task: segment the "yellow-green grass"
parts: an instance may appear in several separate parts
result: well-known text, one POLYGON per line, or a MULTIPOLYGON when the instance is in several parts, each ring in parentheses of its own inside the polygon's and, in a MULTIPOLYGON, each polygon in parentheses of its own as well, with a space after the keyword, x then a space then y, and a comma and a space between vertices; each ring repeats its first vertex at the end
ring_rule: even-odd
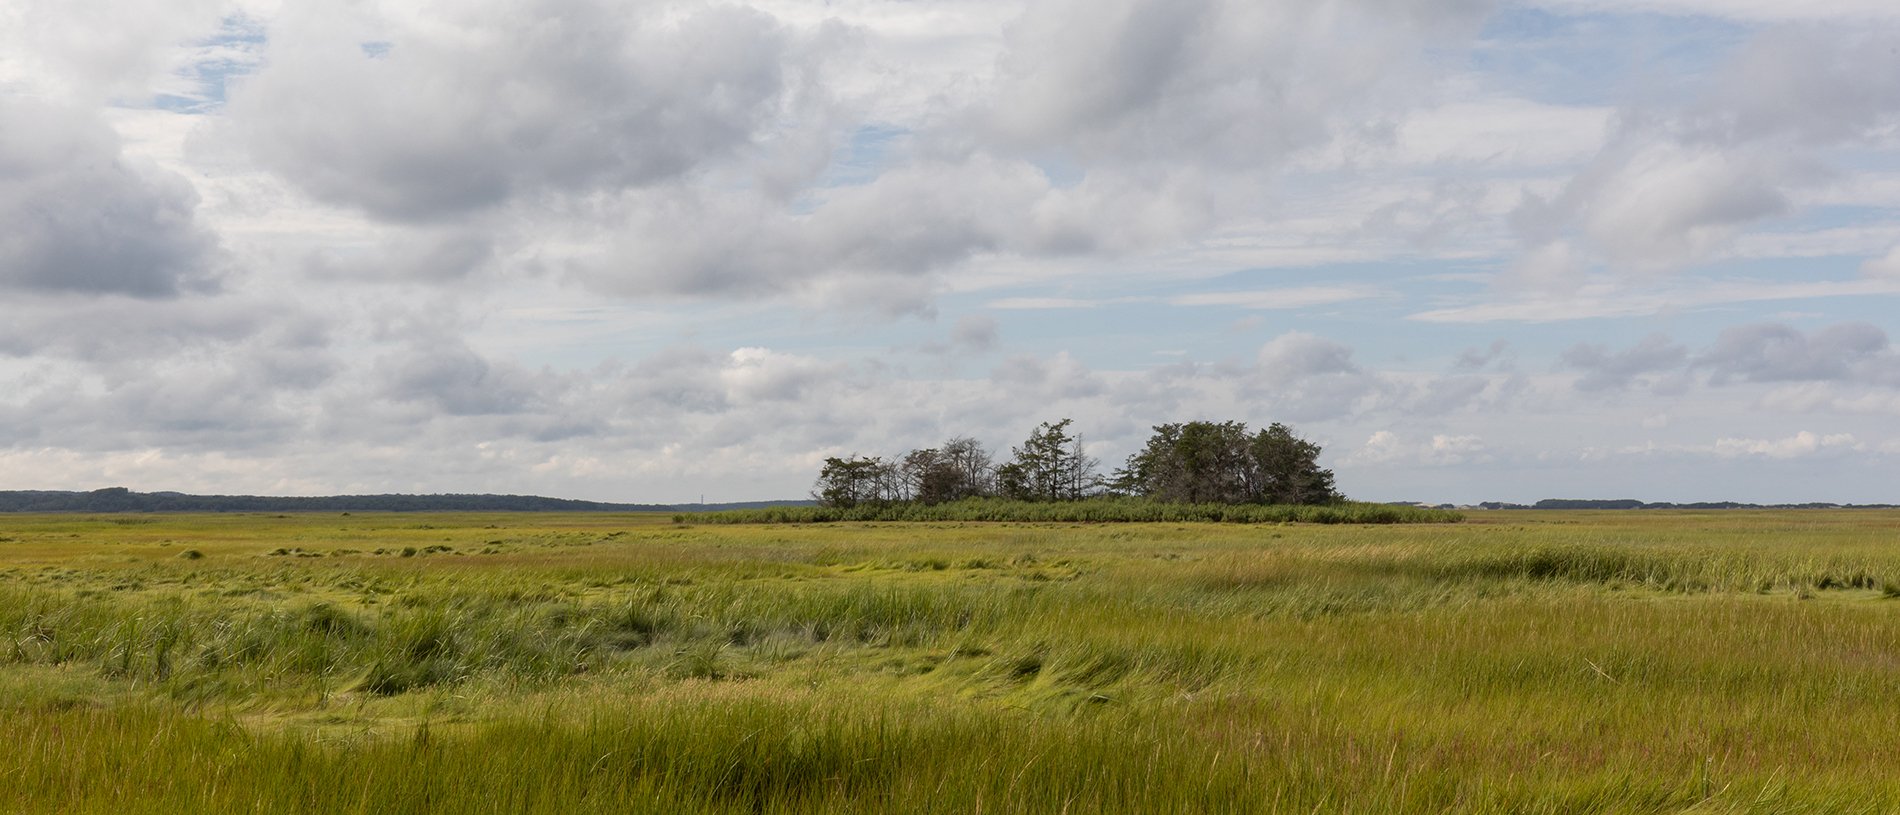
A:
POLYGON ((0 516, 0 812, 1891 812, 1900 800, 1900 513, 1877 511, 1476 513, 1454 525, 891 523, 684 525, 656 515, 0 516))

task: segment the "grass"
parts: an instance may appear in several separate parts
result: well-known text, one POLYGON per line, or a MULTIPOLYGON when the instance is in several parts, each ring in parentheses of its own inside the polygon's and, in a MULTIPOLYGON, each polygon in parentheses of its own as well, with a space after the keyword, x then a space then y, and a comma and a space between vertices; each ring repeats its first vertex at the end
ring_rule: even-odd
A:
POLYGON ((0 812, 1137 812, 1879 812, 1900 809, 1889 749, 1900 726, 1900 513, 1880 511, 1476 513, 1459 525, 1257 525, 1197 523, 839 522, 816 525, 681 524, 653 515, 17 516, 0 519, 0 752, 0 812))
POLYGON ((673 515, 675 522, 743 524, 923 521, 944 522, 1139 523, 1302 523, 1339 524, 1448 523, 1464 519, 1457 511, 1351 501, 1324 505, 1195 504, 1169 503, 1136 498, 1095 498, 1071 502, 1029 502, 1000 499, 970 499, 940 504, 905 503, 860 505, 855 507, 785 506, 673 515))

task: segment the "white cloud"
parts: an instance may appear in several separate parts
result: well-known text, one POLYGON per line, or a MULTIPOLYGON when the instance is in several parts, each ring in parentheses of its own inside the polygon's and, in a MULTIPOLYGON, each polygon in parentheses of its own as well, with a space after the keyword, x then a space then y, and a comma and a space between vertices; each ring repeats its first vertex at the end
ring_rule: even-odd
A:
POLYGON ((1690 278, 1652 285, 1638 285, 1607 281, 1590 282, 1568 293, 1532 292, 1518 297, 1474 304, 1433 309, 1408 315, 1407 319, 1430 323, 1549 322, 1653 315, 1730 304, 1830 298, 1900 295, 1900 281, 1884 279, 1794 281, 1784 282, 1690 278))
POLYGON ((1779 0, 1536 0, 1536 5, 1568 13, 1657 13, 1719 17, 1755 22, 1819 21, 1823 22, 1900 20, 1900 10, 1884 0, 1805 0, 1801 2, 1783 2, 1779 0))
POLYGON ((1181 306, 1223 306, 1263 310, 1298 309, 1380 297, 1386 293, 1377 287, 1363 285, 1316 286, 1229 292, 1210 292, 1178 295, 1167 299, 1170 304, 1181 306))
POLYGON ((1342 463, 1355 466, 1383 465, 1417 467, 1451 467, 1488 460, 1490 454, 1484 441, 1476 435, 1433 434, 1429 439, 1413 442, 1390 430, 1380 430, 1375 432, 1358 448, 1344 458, 1342 463))
POLYGON ((1870 277, 1886 279, 1900 278, 1900 246, 1896 246, 1883 257, 1868 259, 1861 267, 1862 273, 1870 277))
POLYGON ((1791 436, 1777 439, 1723 438, 1716 441, 1711 449, 1714 454, 1721 457, 1760 456, 1777 459, 1785 459, 1810 456, 1833 450, 1843 449, 1857 449, 1861 447, 1852 434, 1830 434, 1823 436, 1804 430, 1791 436))
POLYGON ((1601 152, 1579 169, 1557 195, 1528 194, 1512 222, 1525 246, 1519 281, 1542 286, 1573 284, 1574 278, 1599 268, 1620 276, 1652 276, 1716 257, 1729 249, 1743 229, 1791 211, 1797 193, 1824 185, 1833 174, 1831 163, 1846 149, 1878 140, 1900 114, 1900 80, 1891 69, 1896 33, 1879 27, 1856 30, 1773 27, 1758 32, 1690 90, 1686 100, 1626 106, 1601 152))

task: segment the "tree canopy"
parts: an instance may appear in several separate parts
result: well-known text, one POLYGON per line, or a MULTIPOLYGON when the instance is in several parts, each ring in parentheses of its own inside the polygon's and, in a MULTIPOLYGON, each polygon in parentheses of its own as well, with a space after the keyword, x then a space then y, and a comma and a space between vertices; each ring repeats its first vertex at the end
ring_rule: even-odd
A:
POLYGON ((1071 418, 1038 424, 1022 444, 1011 448, 1009 460, 998 464, 978 440, 955 437, 937 447, 917 449, 890 459, 856 456, 827 458, 812 492, 813 498, 830 507, 909 502, 935 504, 988 496, 1039 502, 1072 501, 1110 492, 1175 503, 1255 503, 1324 504, 1340 500, 1331 471, 1318 465, 1319 446, 1296 436, 1279 422, 1251 434, 1243 421, 1196 421, 1158 425, 1150 439, 1111 480, 1102 478, 1071 418))
POLYGON ((1322 504, 1340 500, 1331 471, 1318 466, 1319 446, 1296 436, 1284 425, 1277 423, 1250 435, 1244 422, 1193 421, 1158 425, 1145 447, 1130 457, 1113 482, 1119 491, 1170 502, 1322 504))

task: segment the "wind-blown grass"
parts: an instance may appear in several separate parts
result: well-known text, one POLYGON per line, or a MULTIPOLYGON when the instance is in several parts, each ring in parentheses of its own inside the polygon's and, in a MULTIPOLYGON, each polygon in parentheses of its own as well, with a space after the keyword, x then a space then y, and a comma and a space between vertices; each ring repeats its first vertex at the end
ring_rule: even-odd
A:
POLYGON ((1292 523, 1349 524, 1446 523, 1463 520, 1461 512, 1410 506, 1349 502, 1322 505, 1183 503, 1169 503, 1136 498, 1100 498, 1069 502, 1029 502, 998 499, 969 499, 939 504, 906 503, 864 504, 852 507, 786 506, 674 515, 675 521, 736 524, 927 521, 1079 523, 1292 523))
POLYGON ((1572 513, 1475 513, 1465 524, 1313 525, 908 522, 813 525, 673 524, 667 516, 165 516, 137 525, 73 516, 0 520, 0 811, 131 814, 170 812, 1137 813, 1240 812, 1879 812, 1900 809, 1889 749, 1900 724, 1900 591, 1899 512, 1572 513))

